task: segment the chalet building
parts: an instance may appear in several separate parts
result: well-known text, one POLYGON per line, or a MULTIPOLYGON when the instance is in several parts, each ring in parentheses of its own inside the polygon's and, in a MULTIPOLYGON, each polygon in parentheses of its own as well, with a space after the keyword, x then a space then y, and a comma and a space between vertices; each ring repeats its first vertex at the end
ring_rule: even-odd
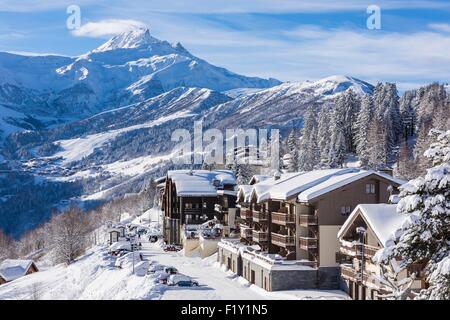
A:
MULTIPOLYGON (((383 270, 373 260, 379 249, 383 248, 391 242, 392 236, 401 226, 406 219, 408 215, 396 213, 396 204, 361 204, 356 207, 348 219, 339 231, 338 238, 340 242, 341 264, 341 277, 342 279, 341 288, 347 292, 353 300, 364 300, 368 299, 373 300, 381 299, 384 295, 389 294, 389 288, 386 288, 383 282, 383 270)), ((398 264, 393 260, 388 267, 388 272, 398 271, 398 276, 397 281, 402 281, 412 273, 415 273, 415 279, 411 284, 410 289, 418 291, 425 287, 423 271, 423 267, 419 265, 414 265, 408 269, 398 270, 398 264)))
MULTIPOLYGON (((335 289, 339 287, 339 264, 336 260, 336 255, 339 251, 339 243, 337 239, 337 233, 355 207, 362 203, 387 203, 391 194, 397 193, 397 187, 404 182, 384 173, 353 168, 318 170, 301 173, 285 173, 259 182, 249 186, 240 186, 238 190, 238 201, 241 242, 247 246, 258 245, 261 254, 269 254, 287 261, 295 261, 316 271, 314 288, 335 289)), ((309 288, 310 284, 302 287, 303 279, 298 283, 291 281, 292 288, 309 288)), ((270 283, 267 287, 276 288, 278 284, 270 283)))
POLYGON ((204 170, 173 170, 168 172, 165 183, 163 198, 164 223, 163 228, 164 236, 167 243, 181 244, 183 231, 185 225, 199 225, 211 220, 215 220, 224 225, 224 233, 229 233, 231 229, 235 229, 236 203, 236 179, 233 172, 228 170, 216 170, 212 171, 204 170))
POLYGON ((34 273, 39 271, 35 263, 31 260, 5 259, 0 265, 0 285, 17 279, 26 275, 34 273))

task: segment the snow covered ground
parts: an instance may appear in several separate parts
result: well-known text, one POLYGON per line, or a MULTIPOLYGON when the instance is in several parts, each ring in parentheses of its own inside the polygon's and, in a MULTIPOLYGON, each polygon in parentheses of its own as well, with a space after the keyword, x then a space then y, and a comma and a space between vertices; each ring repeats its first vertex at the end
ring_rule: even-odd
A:
MULTIPOLYGON (((154 283, 154 275, 139 276, 132 273, 132 267, 129 263, 120 270, 114 266, 116 258, 110 256, 107 252, 107 247, 99 245, 92 248, 82 257, 70 266, 59 265, 24 277, 0 286, 0 300, 7 299, 177 299, 182 300, 187 299, 198 300, 233 299, 238 300, 249 299, 253 300, 276 299, 347 299, 347 295, 341 291, 307 290, 300 290, 269 292, 250 284, 246 280, 220 268, 216 262, 216 254, 203 260, 199 257, 185 257, 179 252, 164 252, 159 243, 152 243, 142 240, 142 252, 144 260, 150 260, 161 264, 173 266, 181 273, 192 277, 199 283, 199 287, 172 287, 154 283)), ((155 229, 158 227, 158 210, 150 210, 132 222, 155 229)))

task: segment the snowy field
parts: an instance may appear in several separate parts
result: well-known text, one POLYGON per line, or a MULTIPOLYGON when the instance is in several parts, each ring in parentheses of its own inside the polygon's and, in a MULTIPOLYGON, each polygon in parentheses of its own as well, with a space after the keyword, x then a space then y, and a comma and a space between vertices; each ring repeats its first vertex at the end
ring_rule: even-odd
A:
MULTIPOLYGON (((137 275, 132 273, 132 264, 128 263, 121 269, 114 267, 116 258, 110 256, 107 252, 107 246, 97 246, 92 248, 82 257, 70 266, 59 265, 24 277, 0 286, 0 300, 7 299, 151 299, 155 300, 164 299, 185 299, 200 300, 233 299, 237 300, 248 299, 254 300, 275 299, 347 299, 347 295, 343 291, 300 290, 269 292, 248 283, 245 279, 235 276, 231 272, 220 269, 216 261, 216 254, 205 259, 197 257, 185 257, 179 252, 164 252, 159 243, 142 242, 142 248, 141 252, 145 260, 154 261, 161 264, 173 266, 181 273, 193 278, 199 283, 199 287, 171 287, 159 284, 155 284, 153 275, 137 275)), ((151 210, 132 222, 157 228, 159 211, 151 210)))

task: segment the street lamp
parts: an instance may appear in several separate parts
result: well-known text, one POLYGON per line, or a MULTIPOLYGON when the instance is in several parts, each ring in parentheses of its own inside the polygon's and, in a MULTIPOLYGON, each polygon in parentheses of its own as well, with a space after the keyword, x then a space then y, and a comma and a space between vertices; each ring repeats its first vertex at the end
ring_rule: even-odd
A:
POLYGON ((363 276, 364 270, 365 258, 364 253, 365 255, 364 248, 364 237, 366 233, 366 229, 363 227, 360 227, 356 228, 356 233, 360 235, 361 253, 361 282, 362 284, 364 279, 363 276))

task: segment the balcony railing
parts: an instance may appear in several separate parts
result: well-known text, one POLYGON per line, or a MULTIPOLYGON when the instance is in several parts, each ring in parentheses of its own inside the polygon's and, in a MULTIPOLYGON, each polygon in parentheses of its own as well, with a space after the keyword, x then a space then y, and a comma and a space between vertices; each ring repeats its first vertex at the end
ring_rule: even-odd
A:
POLYGON ((252 228, 241 225, 240 228, 240 235, 242 239, 246 239, 248 240, 252 238, 252 228))
POLYGON ((340 252, 348 256, 357 257, 361 257, 362 253, 362 249, 364 248, 364 254, 365 258, 372 258, 380 248, 377 247, 366 245, 355 243, 352 247, 346 246, 341 246, 340 248, 340 252))
POLYGON ((264 222, 268 221, 268 214, 267 212, 253 211, 253 221, 256 222, 264 222))
POLYGON ((253 217, 253 211, 248 209, 241 209, 240 214, 241 219, 247 220, 251 220, 253 217))
POLYGON ((341 265, 341 274, 342 278, 366 285, 370 283, 372 285, 379 287, 379 283, 375 278, 371 276, 373 274, 364 272, 361 278, 361 272, 355 270, 352 266, 348 265, 341 265))
POLYGON ((282 225, 295 224, 295 215, 293 214, 284 213, 276 212, 272 212, 271 215, 272 219, 272 223, 279 224, 277 225, 282 225))
POLYGON ((306 227, 316 225, 318 224, 318 221, 317 216, 313 215, 300 215, 299 218, 300 225, 306 227))
POLYGON ((184 214, 188 214, 192 215, 196 214, 198 215, 202 214, 202 210, 199 208, 185 208, 184 210, 184 214))
POLYGON ((356 280, 357 276, 357 272, 351 266, 341 265, 341 276, 346 279, 351 280, 356 280))
POLYGON ((253 229, 252 234, 253 241, 259 243, 263 242, 267 242, 268 240, 268 232, 264 231, 260 231, 254 230, 253 229))
POLYGON ((295 236, 284 235, 272 232, 271 235, 271 240, 272 244, 282 247, 286 247, 295 246, 295 236))
POLYGON ((299 241, 300 248, 304 250, 317 249, 317 238, 311 237, 301 237, 300 236, 299 241))

